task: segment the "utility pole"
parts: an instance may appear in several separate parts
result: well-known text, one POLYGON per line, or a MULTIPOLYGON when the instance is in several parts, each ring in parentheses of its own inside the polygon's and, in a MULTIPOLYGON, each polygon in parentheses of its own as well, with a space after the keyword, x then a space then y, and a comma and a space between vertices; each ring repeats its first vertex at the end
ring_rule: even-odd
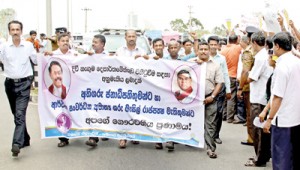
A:
POLYGON ((93 10, 85 7, 84 9, 81 9, 85 11, 85 33, 87 33, 87 12, 93 10))

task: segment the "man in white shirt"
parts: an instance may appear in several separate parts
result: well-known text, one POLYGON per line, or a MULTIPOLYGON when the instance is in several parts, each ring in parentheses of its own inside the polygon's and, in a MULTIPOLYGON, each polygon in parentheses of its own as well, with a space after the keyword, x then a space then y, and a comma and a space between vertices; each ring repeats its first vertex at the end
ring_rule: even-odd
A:
POLYGON ((39 51, 40 53, 44 53, 45 50, 47 46, 48 41, 45 34, 43 33, 41 33, 40 36, 39 44, 40 46, 39 51))
MULTIPOLYGON (((273 71, 272 67, 268 65, 268 60, 269 56, 265 48, 265 37, 263 32, 257 32, 252 34, 251 39, 253 49, 256 54, 254 64, 250 72, 248 77, 248 81, 250 84, 250 98, 251 108, 250 112, 251 122, 253 124, 253 120, 262 112, 264 108, 267 103, 266 94, 266 86, 267 82, 273 71)), ((256 158, 247 162, 244 166, 265 166, 269 160, 271 155, 270 150, 270 134, 263 133, 262 129, 253 125, 252 133, 253 133, 253 142, 256 155, 256 158)))
POLYGON ((281 32, 274 35, 272 39, 274 44, 273 49, 275 55, 280 58, 276 61, 276 67, 274 71, 272 82, 273 86, 271 90, 272 94, 271 101, 271 109, 269 113, 269 116, 264 126, 264 130, 266 133, 270 133, 270 127, 272 121, 272 133, 271 137, 272 143, 271 147, 272 153, 272 166, 274 170, 291 169, 300 169, 300 105, 298 100, 300 95, 300 87, 299 89, 300 80, 299 76, 300 70, 300 59, 295 56, 291 53, 293 38, 288 32, 281 32))
POLYGON ((134 59, 144 56, 146 54, 144 50, 140 47, 139 48, 136 44, 137 39, 137 35, 135 30, 127 30, 125 34, 126 46, 123 46, 117 49, 115 56, 131 57, 136 58, 134 59))
POLYGON ((30 87, 32 83, 33 79, 33 71, 31 65, 31 61, 35 64, 37 63, 36 56, 36 51, 30 42, 25 41, 21 39, 22 32, 23 28, 23 24, 19 21, 13 20, 8 23, 9 34, 11 35, 12 39, 5 43, 1 44, 0 49, 0 59, 3 63, 5 67, 4 74, 6 78, 5 83, 5 89, 9 102, 11 110, 14 116, 15 128, 12 145, 12 156, 17 157, 20 152, 20 149, 27 146, 30 146, 30 137, 27 131, 26 122, 26 109, 28 105, 30 96, 30 87))

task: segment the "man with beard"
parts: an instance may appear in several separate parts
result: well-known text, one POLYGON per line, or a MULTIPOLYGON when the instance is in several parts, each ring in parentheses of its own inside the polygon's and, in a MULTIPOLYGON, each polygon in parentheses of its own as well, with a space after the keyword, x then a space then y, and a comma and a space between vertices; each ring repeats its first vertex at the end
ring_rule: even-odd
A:
POLYGON ((59 62, 57 61, 52 61, 50 64, 49 68, 48 68, 50 76, 53 82, 48 88, 49 91, 54 95, 58 97, 61 97, 61 99, 65 99, 66 95, 66 88, 62 83, 62 78, 63 70, 59 62))

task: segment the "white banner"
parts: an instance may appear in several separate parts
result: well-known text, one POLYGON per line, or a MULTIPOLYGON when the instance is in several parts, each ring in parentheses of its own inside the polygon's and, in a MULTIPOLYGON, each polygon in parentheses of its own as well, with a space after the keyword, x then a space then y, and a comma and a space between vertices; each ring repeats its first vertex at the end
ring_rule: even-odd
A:
POLYGON ((65 137, 69 138, 82 137, 103 137, 117 139, 123 139, 152 142, 161 142, 172 141, 197 147, 204 147, 204 106, 203 104, 205 88, 205 65, 201 66, 195 63, 166 60, 149 60, 139 59, 135 60, 127 57, 101 57, 98 55, 89 56, 85 55, 73 56, 54 56, 50 57, 39 57, 39 91, 38 106, 41 126, 42 138, 65 137), (190 76, 191 82, 187 77, 184 81, 178 74, 180 71, 190 76), (185 94, 179 93, 184 90, 185 94))

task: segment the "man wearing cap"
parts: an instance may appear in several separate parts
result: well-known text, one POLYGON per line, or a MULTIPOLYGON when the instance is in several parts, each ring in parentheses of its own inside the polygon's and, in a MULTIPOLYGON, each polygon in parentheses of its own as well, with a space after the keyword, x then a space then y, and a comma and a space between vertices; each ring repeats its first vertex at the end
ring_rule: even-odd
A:
POLYGON ((52 47, 52 51, 54 51, 58 49, 59 47, 57 43, 57 39, 59 34, 64 33, 68 32, 66 31, 68 30, 64 27, 60 27, 55 29, 55 34, 57 34, 51 37, 48 37, 48 38, 51 42, 52 47))
POLYGON ((253 141, 252 124, 250 117, 250 86, 248 82, 247 84, 248 74, 249 72, 253 66, 254 62, 253 51, 252 47, 250 43, 250 39, 252 34, 259 31, 258 29, 252 26, 247 26, 249 27, 246 27, 247 36, 242 37, 241 40, 240 44, 243 49, 244 49, 241 56, 242 62, 242 71, 238 89, 237 95, 239 99, 243 99, 246 107, 246 119, 247 131, 248 135, 247 140, 243 141, 241 141, 241 144, 246 145, 253 145, 253 141))

